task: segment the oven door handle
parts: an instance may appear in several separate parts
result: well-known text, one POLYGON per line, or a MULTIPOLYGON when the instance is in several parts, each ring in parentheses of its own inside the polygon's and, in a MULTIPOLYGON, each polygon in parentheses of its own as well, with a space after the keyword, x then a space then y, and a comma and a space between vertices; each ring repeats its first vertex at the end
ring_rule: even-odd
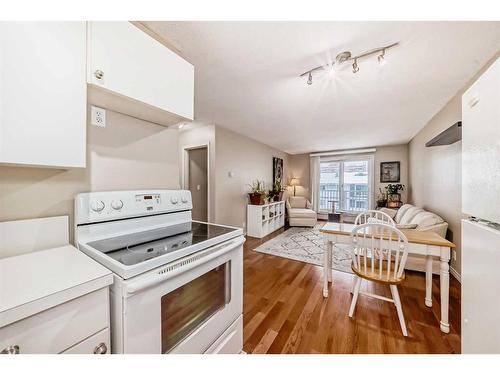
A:
MULTIPOLYGON (((126 297, 131 296, 140 292, 145 289, 149 288, 165 281, 179 274, 187 271, 199 265, 201 260, 204 264, 205 263, 222 255, 242 245, 245 241, 244 236, 228 243, 216 246, 205 250, 210 250, 209 254, 186 264, 178 266, 171 270, 163 273, 155 273, 146 278, 142 278, 134 283, 129 284, 126 288, 126 297)), ((175 263, 180 263, 182 264, 183 260, 179 260, 169 266, 175 265, 175 263)), ((196 253, 190 257, 196 257, 196 253)))

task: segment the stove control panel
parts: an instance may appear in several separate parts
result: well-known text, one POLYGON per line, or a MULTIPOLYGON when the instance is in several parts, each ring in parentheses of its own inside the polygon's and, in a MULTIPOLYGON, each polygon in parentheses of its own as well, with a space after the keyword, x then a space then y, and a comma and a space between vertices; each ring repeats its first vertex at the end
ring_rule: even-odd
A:
POLYGON ((75 200, 75 220, 76 224, 88 223, 112 220, 131 217, 144 216, 155 214, 192 210, 192 201, 190 191, 184 190, 151 190, 149 191, 127 191, 105 192, 95 192, 78 194, 75 200))

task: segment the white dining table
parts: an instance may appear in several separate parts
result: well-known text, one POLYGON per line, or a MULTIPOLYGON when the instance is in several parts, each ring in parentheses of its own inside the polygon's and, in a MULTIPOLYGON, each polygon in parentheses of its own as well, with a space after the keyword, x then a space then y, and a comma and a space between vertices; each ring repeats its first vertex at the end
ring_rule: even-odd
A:
MULTIPOLYGON (((449 265, 451 249, 455 247, 453 243, 443 238, 436 233, 432 232, 424 232, 413 229, 400 229, 408 239, 408 250, 409 254, 417 254, 425 256, 425 279, 426 283, 425 304, 428 307, 432 307, 432 270, 433 258, 438 258, 440 261, 440 293, 441 311, 440 328, 442 332, 449 333, 450 329, 449 324, 449 265)), ((355 224, 327 222, 320 230, 324 238, 325 246, 324 260, 323 264, 324 270, 324 281, 323 294, 326 299, 329 293, 328 284, 332 282, 332 252, 336 243, 345 244, 351 244, 351 232, 355 224)))

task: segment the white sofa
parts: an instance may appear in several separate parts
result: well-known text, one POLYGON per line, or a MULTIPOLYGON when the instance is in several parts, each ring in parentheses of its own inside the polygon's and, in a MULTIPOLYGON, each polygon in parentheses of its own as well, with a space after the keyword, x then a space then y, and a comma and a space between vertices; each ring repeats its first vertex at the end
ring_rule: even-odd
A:
POLYGON ((313 210, 310 202, 304 197, 292 196, 287 199, 286 205, 289 221, 289 226, 303 226, 314 227, 317 222, 317 213, 313 210))
MULTIPOLYGON (((405 204, 398 210, 383 208, 381 210, 393 218, 397 227, 402 228, 415 227, 416 230, 434 232, 438 234, 444 238, 446 235, 448 224, 439 216, 431 212, 423 210, 424 209, 409 204, 405 204)), ((405 268, 411 270, 425 272, 425 257, 420 255, 413 254, 409 254, 405 268)), ((433 274, 439 274, 440 263, 438 259, 433 259, 433 274)))
POLYGON ((391 216, 399 228, 414 228, 419 231, 430 232, 435 232, 445 239, 448 226, 448 223, 444 221, 441 217, 433 213, 412 205, 410 204, 406 204, 397 210, 383 208, 380 210, 391 216))

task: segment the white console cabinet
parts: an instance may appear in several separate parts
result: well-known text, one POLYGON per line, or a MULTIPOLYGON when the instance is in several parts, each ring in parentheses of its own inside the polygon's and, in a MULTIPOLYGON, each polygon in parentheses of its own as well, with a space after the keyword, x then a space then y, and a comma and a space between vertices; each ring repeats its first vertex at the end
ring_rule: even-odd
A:
POLYGON ((253 237, 261 238, 284 226, 285 220, 285 202, 283 201, 264 204, 266 205, 247 205, 247 235, 253 237))

